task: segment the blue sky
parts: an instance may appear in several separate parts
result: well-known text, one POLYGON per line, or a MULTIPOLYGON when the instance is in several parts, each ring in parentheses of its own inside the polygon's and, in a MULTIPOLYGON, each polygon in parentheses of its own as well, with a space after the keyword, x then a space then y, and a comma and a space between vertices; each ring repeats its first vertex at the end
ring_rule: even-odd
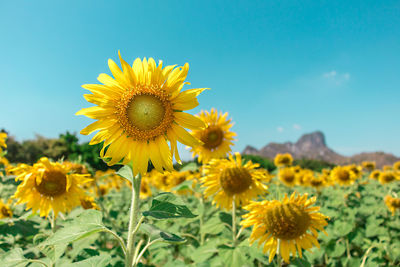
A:
POLYGON ((296 141, 302 134, 317 130, 325 132, 328 145, 338 152, 348 155, 359 152, 380 150, 400 155, 399 133, 400 97, 400 1, 277 1, 17 1, 0 1, 0 89, 2 113, 0 117, 0 128, 5 128, 20 140, 30 138, 36 133, 49 137, 55 137, 67 130, 78 132, 91 121, 74 113, 89 104, 82 98, 85 91, 80 86, 86 83, 96 83, 97 75, 103 72, 108 73, 107 58, 116 60, 118 49, 129 63, 137 57, 152 57, 169 65, 191 63, 188 78, 192 87, 212 87, 199 97, 200 105, 193 113, 213 107, 228 112, 235 123, 233 130, 239 134, 234 150, 240 151, 248 144, 260 148, 270 142, 296 141))

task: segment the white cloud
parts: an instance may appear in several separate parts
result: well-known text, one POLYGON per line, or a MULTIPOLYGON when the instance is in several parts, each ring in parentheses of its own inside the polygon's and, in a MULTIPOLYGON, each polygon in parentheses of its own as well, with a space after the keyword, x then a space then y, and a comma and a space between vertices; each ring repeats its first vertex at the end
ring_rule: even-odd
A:
POLYGON ((335 70, 332 70, 332 71, 324 73, 323 74, 322 76, 324 79, 334 83, 337 85, 340 85, 350 80, 351 75, 348 73, 340 73, 335 70))
POLYGON ((280 126, 278 128, 277 126, 277 131, 281 133, 282 132, 284 131, 284 128, 280 126))
POLYGON ((293 129, 296 130, 300 130, 303 128, 298 124, 293 124, 293 129))

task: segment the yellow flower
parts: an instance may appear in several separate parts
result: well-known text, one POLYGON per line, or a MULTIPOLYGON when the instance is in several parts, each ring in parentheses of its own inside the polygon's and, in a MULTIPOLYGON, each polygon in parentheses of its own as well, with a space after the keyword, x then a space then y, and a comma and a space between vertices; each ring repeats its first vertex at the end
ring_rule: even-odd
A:
POLYGON ((388 171, 393 170, 393 169, 391 165, 387 165, 383 166, 382 170, 383 168, 383 171, 388 171))
POLYGON ((393 170, 398 171, 400 171, 400 161, 398 161, 394 163, 393 166, 393 170))
POLYGON ((354 164, 346 166, 350 171, 354 173, 354 177, 357 179, 361 177, 362 175, 362 167, 360 166, 358 166, 354 164))
POLYGON ((287 167, 279 169, 278 176, 279 179, 287 186, 294 186, 296 183, 296 174, 293 170, 293 169, 289 167, 287 167))
POLYGON ((315 196, 309 199, 307 194, 301 196, 294 193, 289 197, 285 194, 283 201, 274 200, 270 201, 252 202, 244 208, 250 212, 242 216, 245 219, 240 223, 244 227, 254 226, 250 238, 251 244, 258 240, 258 246, 263 245, 263 253, 269 252, 269 263, 273 260, 278 248, 278 239, 280 242, 280 249, 279 253, 287 264, 290 260, 290 255, 295 256, 297 251, 301 259, 303 249, 309 250, 314 245, 319 247, 317 230, 325 232, 323 228, 327 225, 326 220, 329 218, 318 212, 319 207, 309 207, 316 202, 315 196))
POLYGON ((231 119, 227 120, 228 113, 221 114, 222 112, 218 114, 218 111, 212 108, 210 112, 206 111, 202 111, 198 116, 208 126, 204 129, 194 130, 192 132, 193 136, 202 141, 203 144, 192 148, 193 156, 194 158, 198 154, 198 161, 205 163, 213 158, 224 158, 231 151, 231 147, 233 144, 234 136, 236 136, 236 133, 230 131, 230 128, 234 125, 231 123, 231 119))
POLYGON ((326 182, 325 177, 324 175, 320 175, 318 176, 312 176, 309 182, 310 186, 314 188, 318 191, 322 188, 326 186, 326 182))
POLYGON ((246 162, 243 166, 241 156, 239 153, 235 153, 235 160, 231 154, 228 159, 213 159, 207 163, 204 167, 205 176, 200 180, 203 184, 202 186, 207 188, 204 190, 205 197, 213 196, 213 201, 211 202, 217 206, 228 210, 232 208, 232 203, 234 199, 236 206, 246 205, 250 200, 255 198, 259 195, 264 194, 268 188, 264 183, 269 179, 266 175, 264 171, 258 170, 259 164, 255 164, 250 161, 246 162))
POLYGON ((140 197, 141 199, 145 199, 150 197, 152 196, 152 192, 150 187, 149 182, 147 179, 142 179, 142 181, 140 187, 140 197))
POLYGON ((87 174, 89 173, 87 167, 85 165, 78 163, 66 161, 65 161, 62 163, 68 167, 72 172, 79 174, 87 174))
POLYGON ((274 163, 277 167, 281 167, 290 166, 292 165, 293 159, 291 155, 292 154, 286 153, 284 154, 278 154, 275 156, 274 163))
POLYGON ((331 174, 330 174, 333 181, 340 185, 349 185, 353 184, 355 179, 357 178, 354 172, 350 170, 351 169, 347 166, 336 166, 331 172, 331 174))
POLYGON ((133 174, 146 174, 149 159, 158 171, 173 170, 172 156, 175 155, 176 160, 180 162, 177 146, 177 141, 189 146, 196 146, 202 143, 184 129, 185 127, 192 130, 205 128, 205 123, 200 119, 183 111, 189 110, 198 106, 197 97, 205 88, 182 91, 189 68, 187 62, 183 67, 167 66, 163 68, 160 60, 158 67, 152 58, 140 60, 138 57, 134 62, 132 67, 122 59, 119 53, 122 71, 115 62, 110 59, 108 63, 114 78, 106 74, 100 74, 98 80, 104 85, 94 84, 88 84, 81 86, 93 93, 84 96, 87 101, 97 106, 82 109, 76 113, 97 120, 82 130, 81 134, 87 135, 99 130, 90 142, 91 145, 100 143, 104 141, 100 156, 107 159, 109 166, 120 162, 124 164, 133 161, 133 174))
POLYGON ((22 181, 17 188, 13 198, 18 199, 17 204, 26 203, 26 210, 31 209, 35 213, 40 209, 40 216, 45 216, 46 218, 52 209, 56 217, 59 212, 65 213, 80 205, 80 199, 84 194, 83 190, 79 186, 88 181, 88 175, 83 175, 71 173, 67 167, 57 162, 53 163, 46 158, 41 158, 37 163, 32 166, 24 165, 16 168, 15 172, 19 173, 15 180, 22 181))
POLYGON ((314 173, 312 170, 306 169, 302 169, 297 173, 296 174, 296 182, 300 185, 305 186, 309 186, 310 181, 314 175, 314 173))
POLYGON ((100 209, 96 203, 93 197, 89 196, 84 196, 80 199, 81 205, 84 209, 95 209, 100 210, 100 209))
POLYGON ((385 172, 381 172, 379 176, 379 182, 382 184, 386 184, 391 182, 395 180, 396 180, 396 174, 392 171, 383 171, 385 172))
POLYGON ((2 132, 0 132, 0 153, 4 152, 3 151, 3 148, 7 148, 6 140, 7 136, 7 134, 2 132))
POLYGON ((379 170, 375 170, 371 172, 369 176, 369 178, 373 179, 378 180, 381 173, 381 171, 379 170))
POLYGON ((13 214, 10 208, 10 205, 9 205, 11 201, 10 200, 8 204, 6 204, 1 198, 0 201, 0 219, 6 218, 10 218, 14 215, 13 214))
POLYGON ((392 212, 392 216, 394 216, 396 210, 400 210, 400 198, 394 198, 389 195, 387 195, 384 199, 385 203, 390 211, 392 212))
POLYGON ((370 172, 374 170, 376 167, 376 163, 373 161, 365 161, 361 163, 363 164, 362 165, 364 169, 370 172))

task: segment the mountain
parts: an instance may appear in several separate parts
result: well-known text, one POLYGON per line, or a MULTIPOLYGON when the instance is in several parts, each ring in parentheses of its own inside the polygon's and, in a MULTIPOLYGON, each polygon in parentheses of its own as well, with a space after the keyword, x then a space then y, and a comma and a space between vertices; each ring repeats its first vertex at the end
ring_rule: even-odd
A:
POLYGON ((392 154, 382 152, 362 153, 347 157, 339 154, 328 147, 326 143, 324 134, 320 131, 315 132, 303 135, 296 143, 289 142, 283 143, 270 143, 259 150, 251 146, 247 146, 242 153, 244 154, 259 155, 264 157, 273 159, 277 153, 290 153, 295 159, 299 159, 303 158, 320 160, 336 164, 360 163, 363 161, 375 161, 378 167, 382 167, 384 165, 391 165, 395 162, 400 160, 400 159, 392 154))

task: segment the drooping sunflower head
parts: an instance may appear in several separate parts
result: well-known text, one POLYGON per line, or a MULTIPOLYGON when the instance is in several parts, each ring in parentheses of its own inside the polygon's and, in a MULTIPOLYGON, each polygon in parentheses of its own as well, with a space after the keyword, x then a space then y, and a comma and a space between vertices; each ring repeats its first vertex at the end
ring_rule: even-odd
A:
POLYGON ((103 142, 103 148, 100 153, 101 157, 108 159, 108 164, 112 165, 121 162, 125 164, 132 161, 134 174, 147 172, 148 161, 150 160, 158 171, 173 170, 172 161, 172 156, 175 155, 176 160, 180 162, 177 146, 177 141, 191 147, 200 145, 201 142, 188 133, 184 128, 193 130, 205 128, 204 122, 200 119, 183 111, 192 109, 198 105, 197 97, 205 88, 182 91, 189 68, 187 63, 182 67, 169 66, 163 67, 162 62, 157 65, 152 58, 136 59, 131 67, 119 54, 122 70, 111 58, 108 63, 114 78, 106 74, 100 74, 98 79, 102 84, 91 84, 83 85, 83 88, 87 89, 93 93, 84 95, 86 100, 96 105, 79 111, 76 115, 85 115, 90 118, 97 120, 82 130, 81 134, 87 135, 98 130, 98 131, 89 144, 95 144, 103 142))
POLYGON ((293 170, 293 169, 289 167, 284 167, 286 168, 282 168, 279 170, 278 177, 282 183, 283 182, 285 185, 290 186, 294 186, 296 183, 296 174, 293 170))
POLYGON ((0 132, 0 153, 4 152, 3 151, 3 148, 7 148, 6 140, 7 138, 7 134, 3 132, 0 132))
POLYGON ((385 203, 390 211, 392 212, 392 215, 393 217, 396 211, 396 210, 400 210, 400 198, 394 198, 389 195, 387 195, 384 199, 385 203))
POLYGON ((13 213, 10 207, 10 200, 9 203, 5 203, 1 198, 0 200, 0 219, 7 218, 11 218, 13 215, 13 213))
POLYGON ((224 158, 231 150, 236 133, 230 131, 230 129, 233 125, 231 119, 227 119, 228 113, 219 112, 214 108, 210 111, 201 111, 199 115, 197 115, 207 126, 206 128, 192 131, 193 136, 202 141, 204 144, 194 147, 190 148, 193 153, 193 157, 198 156, 198 161, 205 163, 213 158, 224 158))
POLYGON ((398 161, 394 163, 393 166, 393 170, 398 171, 400 171, 400 161, 398 161))
POLYGON ((336 166, 331 172, 331 174, 330 174, 333 181, 340 185, 349 185, 353 184, 356 177, 353 171, 352 171, 346 166, 336 166))
POLYGON ((56 217, 60 211, 64 213, 80 205, 80 199, 84 194, 81 185, 89 181, 89 175, 85 175, 75 174, 63 164, 56 162, 51 162, 46 158, 41 158, 37 163, 32 166, 26 165, 21 166, 19 170, 15 170, 18 174, 16 181, 22 181, 18 187, 13 197, 19 200, 17 204, 26 203, 26 210, 31 209, 34 213, 40 209, 40 216, 47 217, 52 209, 56 217))
POLYGON ((293 162, 293 158, 291 154, 287 153, 283 154, 278 154, 275 156, 274 163, 277 167, 280 167, 291 166, 293 162))
POLYGON ((395 181, 397 177, 395 172, 391 171, 383 171, 385 172, 381 172, 379 176, 379 182, 382 184, 386 184, 395 181))
POLYGON ((376 163, 373 161, 364 161, 363 163, 362 161, 362 166, 366 171, 371 172, 376 168, 376 163))
POLYGON ((250 212, 243 216, 244 220, 240 223, 245 227, 254 226, 249 240, 251 244, 258 240, 258 245, 263 245, 263 253, 269 252, 269 261, 271 262, 275 255, 278 247, 278 240, 280 240, 280 253, 285 262, 289 263, 290 259, 290 255, 295 256, 297 251, 302 258, 302 249, 308 250, 314 245, 319 247, 317 230, 324 231, 324 226, 326 226, 328 217, 318 212, 319 207, 309 207, 317 201, 315 197, 309 199, 307 194, 301 196, 294 193, 289 198, 286 194, 283 201, 274 200, 270 201, 252 202, 244 208, 250 212))
POLYGON ((202 186, 207 188, 204 190, 205 197, 213 196, 213 203, 217 206, 228 210, 232 208, 232 203, 234 199, 236 207, 246 204, 259 195, 267 193, 266 191, 268 186, 264 184, 269 178, 264 171, 255 168, 260 166, 249 161, 242 165, 242 159, 240 153, 235 153, 235 159, 231 154, 229 159, 213 159, 204 166, 205 176, 200 180, 203 184, 202 186))
POLYGON ((381 171, 379 170, 375 170, 371 172, 369 176, 369 178, 373 179, 378 180, 381 173, 381 171))
POLYGON ((93 197, 85 195, 86 196, 84 196, 80 198, 81 206, 85 209, 95 209, 100 210, 100 209, 96 203, 93 197))

